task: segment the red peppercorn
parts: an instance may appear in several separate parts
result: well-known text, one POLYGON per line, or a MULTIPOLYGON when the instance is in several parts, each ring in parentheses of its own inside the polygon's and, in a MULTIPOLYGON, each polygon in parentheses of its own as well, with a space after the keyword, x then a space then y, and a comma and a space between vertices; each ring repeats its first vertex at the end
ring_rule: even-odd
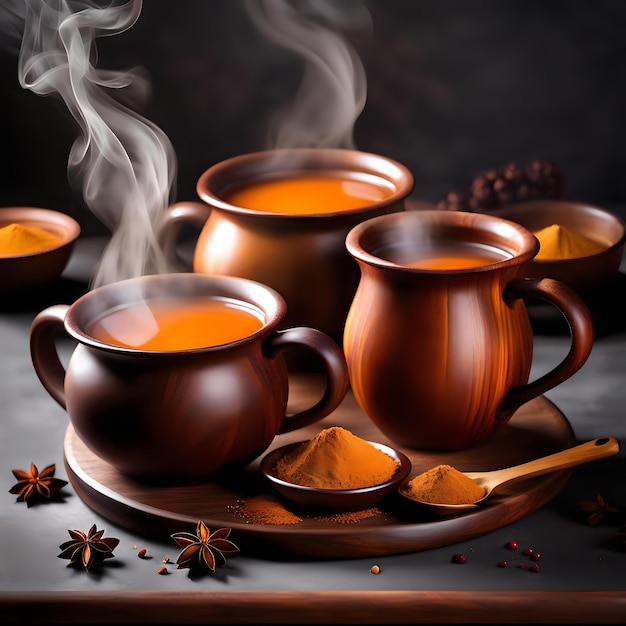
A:
POLYGON ((523 563, 518 563, 517 567, 520 569, 525 569, 526 567, 527 566, 523 563))
POLYGON ((538 564, 534 563, 529 569, 531 569, 529 570, 536 573, 539 572, 540 569, 538 564))
POLYGON ((466 555, 461 553, 455 553, 452 558, 452 561, 455 563, 464 564, 466 561, 466 555))
POLYGON ((498 567, 505 568, 507 567, 508 563, 506 560, 502 560, 498 563, 498 567))
POLYGON ((541 554, 537 552, 533 552, 533 554, 529 556, 532 560, 537 561, 541 558, 541 554))
POLYGON ((527 548, 523 550, 523 554, 526 556, 529 556, 533 554, 533 550, 531 548, 527 548))
POLYGON ((513 540, 512 540, 507 543, 507 548, 511 550, 517 550, 518 548, 518 542, 513 540))

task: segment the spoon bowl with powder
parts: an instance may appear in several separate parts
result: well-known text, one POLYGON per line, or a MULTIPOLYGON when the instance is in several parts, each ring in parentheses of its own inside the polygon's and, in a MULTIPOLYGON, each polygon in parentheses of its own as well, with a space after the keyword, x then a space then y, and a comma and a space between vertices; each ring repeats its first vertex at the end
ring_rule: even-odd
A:
POLYGON ((405 480, 398 488, 400 495, 436 513, 446 515, 465 512, 479 507, 487 500, 506 486, 558 470, 564 469, 617 454, 621 450, 618 441, 612 437, 604 437, 589 441, 574 447, 512 467, 489 471, 475 472, 461 472, 448 465, 439 465, 405 480))
POLYGON ((381 443, 365 440, 340 427, 331 427, 323 430, 310 440, 285 445, 266 454, 261 461, 260 469, 273 488, 283 497, 300 508, 330 512, 348 512, 362 510, 376 506, 387 496, 396 491, 400 483, 408 477, 412 467, 410 459, 403 453, 381 443))

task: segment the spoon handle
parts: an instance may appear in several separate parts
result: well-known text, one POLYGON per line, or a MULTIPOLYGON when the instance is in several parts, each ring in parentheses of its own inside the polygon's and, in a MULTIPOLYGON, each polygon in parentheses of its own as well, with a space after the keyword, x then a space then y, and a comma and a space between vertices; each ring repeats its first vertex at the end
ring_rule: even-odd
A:
POLYGON ((487 472, 464 472, 468 476, 476 480, 480 478, 485 487, 491 487, 491 491, 499 489, 505 485, 518 480, 524 480, 557 470, 563 469, 617 454, 621 450, 618 441, 612 437, 602 437, 544 457, 511 467, 487 472))

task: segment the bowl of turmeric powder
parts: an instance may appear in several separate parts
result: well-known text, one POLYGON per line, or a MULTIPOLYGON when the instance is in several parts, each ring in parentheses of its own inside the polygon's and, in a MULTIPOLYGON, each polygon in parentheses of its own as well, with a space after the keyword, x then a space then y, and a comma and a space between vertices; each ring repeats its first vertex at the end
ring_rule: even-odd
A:
POLYGON ((49 285, 61 275, 66 266, 76 241, 81 231, 79 223, 65 213, 43 208, 42 207, 0 207, 0 292, 22 292, 49 285))
POLYGON ((401 452, 383 444, 362 439, 343 427, 333 426, 321 431, 310 440, 284 445, 266 454, 261 461, 261 472, 279 494, 299 507, 314 510, 341 512, 359 511, 375 506, 396 489, 409 474, 412 466, 409 458, 401 452))
POLYGON ((619 272, 626 240, 626 224, 618 215, 603 207, 593 204, 571 200, 531 200, 509 205, 492 213, 524 226, 536 236, 540 243, 539 254, 527 265, 530 278, 552 278, 562 281, 583 295, 606 286, 619 272))

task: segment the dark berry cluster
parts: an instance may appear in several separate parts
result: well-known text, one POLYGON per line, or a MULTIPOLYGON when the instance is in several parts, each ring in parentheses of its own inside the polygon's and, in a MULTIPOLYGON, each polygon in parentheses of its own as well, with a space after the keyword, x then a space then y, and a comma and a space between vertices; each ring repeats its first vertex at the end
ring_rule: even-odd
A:
MULTIPOLYGON (((540 571, 538 563, 535 563, 541 559, 541 554, 531 548, 526 548, 522 550, 522 554, 536 562, 530 566, 530 571, 536 573, 540 571)), ((517 541, 512 540, 507 543, 506 546, 509 550, 517 550, 519 546, 517 541)), ((508 560, 501 560, 498 564, 498 566, 503 568, 508 566, 508 560)), ((522 562, 518 562, 517 567, 519 569, 526 569, 526 564, 522 562)))
POLYGON ((468 193, 451 191, 436 205, 439 210, 456 210, 476 212, 487 211, 502 208, 512 203, 535 199, 551 199, 564 197, 566 184, 565 177, 562 171, 551 160, 536 160, 523 168, 512 162, 498 168, 491 169, 476 176, 473 180, 468 193))

